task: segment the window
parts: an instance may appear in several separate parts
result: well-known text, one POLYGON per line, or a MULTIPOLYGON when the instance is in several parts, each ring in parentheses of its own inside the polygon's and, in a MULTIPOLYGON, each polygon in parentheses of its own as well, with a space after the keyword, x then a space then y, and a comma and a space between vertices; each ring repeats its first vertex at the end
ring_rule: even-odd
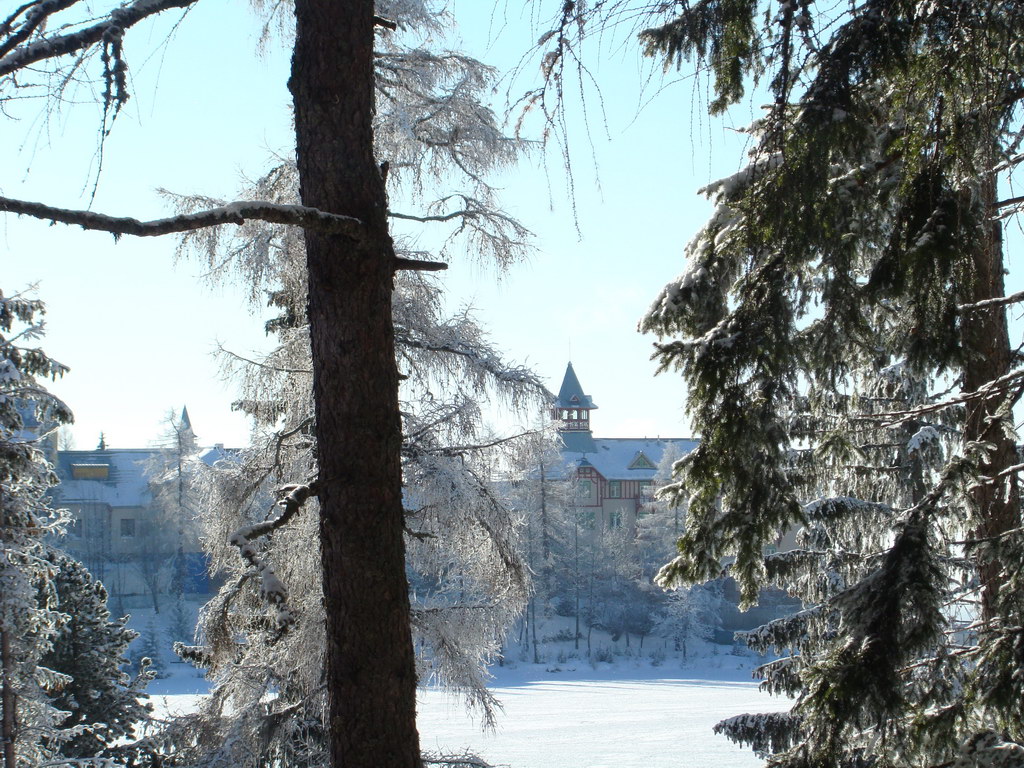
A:
POLYGON ((581 410, 580 413, 580 419, 584 421, 588 420, 589 416, 589 411, 587 410, 581 410))
POLYGON ((644 469, 653 470, 658 468, 641 452, 638 452, 628 467, 630 469, 644 469))
POLYGON ((592 481, 584 479, 579 481, 578 485, 579 491, 579 495, 583 498, 590 498, 593 492, 592 481))
POLYGON ((72 479, 83 479, 108 480, 110 472, 110 464, 71 464, 72 479))
POLYGON ((608 513, 607 522, 608 528, 615 529, 622 527, 622 512, 619 510, 613 510, 608 513))
POLYGON ((622 494, 621 481, 615 480, 608 481, 608 498, 621 498, 622 494))
POLYGON ((134 518, 122 518, 120 521, 120 536, 123 538, 133 538, 136 534, 136 522, 134 518))

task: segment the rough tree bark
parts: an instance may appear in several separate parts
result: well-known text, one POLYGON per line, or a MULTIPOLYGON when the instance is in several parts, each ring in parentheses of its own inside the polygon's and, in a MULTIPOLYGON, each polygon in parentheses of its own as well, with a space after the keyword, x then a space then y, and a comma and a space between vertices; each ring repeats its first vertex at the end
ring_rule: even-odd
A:
POLYGON ((357 241, 343 234, 305 230, 318 454, 324 598, 328 625, 326 671, 330 702, 331 758, 336 768, 416 768, 421 762, 415 720, 415 675, 404 553, 400 458, 401 434, 391 301, 396 259, 387 227, 385 186, 373 154, 374 9, 372 0, 295 0, 296 36, 289 86, 294 102, 300 194, 303 205, 359 219, 365 228, 357 241))
MULTIPOLYGON (((1009 339, 1005 306, 997 305, 978 311, 965 313, 961 327, 962 343, 967 355, 964 365, 963 387, 965 392, 975 392, 1011 372, 1013 354, 1009 339)), ((997 390, 990 397, 980 398, 969 404, 965 429, 965 439, 991 443, 993 448, 979 467, 979 475, 993 477, 1018 463, 1015 440, 1004 430, 1004 421, 996 416, 1006 396, 997 390)), ((979 540, 994 539, 1021 525, 1019 492, 1016 475, 1011 475, 1003 481, 975 484, 970 496, 978 511, 980 523, 974 533, 979 540)), ((972 303, 1005 296, 1002 222, 995 220, 987 224, 986 238, 973 253, 973 274, 966 301, 972 303)), ((982 618, 988 622, 999 615, 996 606, 1001 585, 1005 582, 1007 565, 997 556, 981 557, 979 566, 982 618)), ((986 210, 992 210, 997 199, 995 178, 991 177, 982 186, 986 210)))
POLYGON ((13 688, 13 661, 10 648, 9 631, 5 629, 0 629, 0 672, 2 676, 0 699, 0 708, 2 708, 2 725, 0 725, 0 739, 3 743, 3 752, 4 768, 16 768, 15 734, 16 726, 16 698, 13 688))

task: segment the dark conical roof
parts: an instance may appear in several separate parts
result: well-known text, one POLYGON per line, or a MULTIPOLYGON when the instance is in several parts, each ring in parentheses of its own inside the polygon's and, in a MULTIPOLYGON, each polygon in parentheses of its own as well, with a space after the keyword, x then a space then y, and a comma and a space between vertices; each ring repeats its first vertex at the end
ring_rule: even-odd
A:
POLYGON ((597 409, 590 396, 584 393, 571 362, 569 362, 558 395, 555 405, 556 408, 574 408, 597 409))

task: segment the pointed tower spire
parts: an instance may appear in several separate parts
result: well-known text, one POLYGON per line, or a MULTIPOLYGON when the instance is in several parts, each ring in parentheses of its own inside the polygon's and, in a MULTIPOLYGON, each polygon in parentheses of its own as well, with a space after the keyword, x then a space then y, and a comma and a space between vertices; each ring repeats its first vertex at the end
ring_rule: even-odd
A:
POLYGON ((180 425, 183 430, 192 431, 192 427, 186 406, 183 407, 180 419, 180 425))
POLYGON ((598 408, 590 396, 584 393, 581 385, 571 363, 569 361, 553 410, 553 417, 561 422, 560 431, 590 431, 590 412, 598 408))
POLYGON ((571 363, 569 362, 556 400, 552 410, 552 417, 559 422, 559 434, 567 450, 584 453, 596 451, 596 446, 592 437, 590 412, 597 408, 591 397, 585 394, 571 363))

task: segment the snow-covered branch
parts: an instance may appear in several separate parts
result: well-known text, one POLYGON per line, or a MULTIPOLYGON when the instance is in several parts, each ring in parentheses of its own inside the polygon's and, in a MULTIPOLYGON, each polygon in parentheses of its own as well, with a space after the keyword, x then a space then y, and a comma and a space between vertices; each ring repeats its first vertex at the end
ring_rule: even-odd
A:
POLYGON ((258 201, 241 201, 204 211, 149 221, 142 221, 128 217, 117 217, 81 210, 59 208, 36 202, 0 197, 0 211, 30 216, 48 221, 80 226, 84 229, 110 232, 117 238, 123 235, 144 237, 186 232, 227 224, 241 225, 247 221, 256 220, 344 234, 357 239, 362 233, 362 222, 355 218, 298 205, 275 204, 258 201))
POLYGON ((975 311, 1003 306, 1019 302, 1024 300, 1024 291, 1020 291, 1007 296, 994 298, 968 304, 962 304, 957 306, 958 312, 964 312, 975 311))
POLYGON ((281 488, 280 493, 284 494, 277 504, 281 509, 280 513, 269 520, 240 528, 231 535, 230 543, 238 548, 240 554, 258 574, 261 580, 261 593, 268 602, 275 607, 278 631, 283 631, 295 621, 295 617, 287 606, 287 589, 270 564, 264 560, 252 543, 255 539, 265 536, 285 525, 291 518, 295 516, 309 497, 317 494, 313 483, 306 485, 292 485, 281 488))
MULTIPOLYGON (((186 8, 194 4, 196 0, 136 0, 111 11, 107 17, 83 29, 52 37, 44 37, 34 42, 18 47, 22 41, 18 34, 11 34, 7 48, 14 48, 0 58, 0 78, 22 70, 38 62, 76 53, 107 39, 114 37, 120 38, 127 29, 150 16, 174 8, 186 8)), ((32 24, 32 19, 26 19, 26 31, 30 33, 37 27, 45 25, 45 18, 74 4, 75 2, 45 2, 36 6, 34 15, 39 16, 39 24, 32 24)))
MULTIPOLYGON (((988 399, 1008 391, 1016 384, 1020 384, 1024 377, 1024 372, 1016 371, 992 380, 976 390, 962 393, 954 397, 915 408, 899 411, 890 411, 874 414, 858 416, 853 420, 863 422, 878 422, 881 428, 891 428, 926 415, 978 400, 988 399)), ((1014 399, 1018 399, 1023 393, 1017 393, 1014 399)), ((966 305, 971 309, 983 303, 976 305, 966 305)), ((997 302, 1004 299, 993 299, 997 302)))

